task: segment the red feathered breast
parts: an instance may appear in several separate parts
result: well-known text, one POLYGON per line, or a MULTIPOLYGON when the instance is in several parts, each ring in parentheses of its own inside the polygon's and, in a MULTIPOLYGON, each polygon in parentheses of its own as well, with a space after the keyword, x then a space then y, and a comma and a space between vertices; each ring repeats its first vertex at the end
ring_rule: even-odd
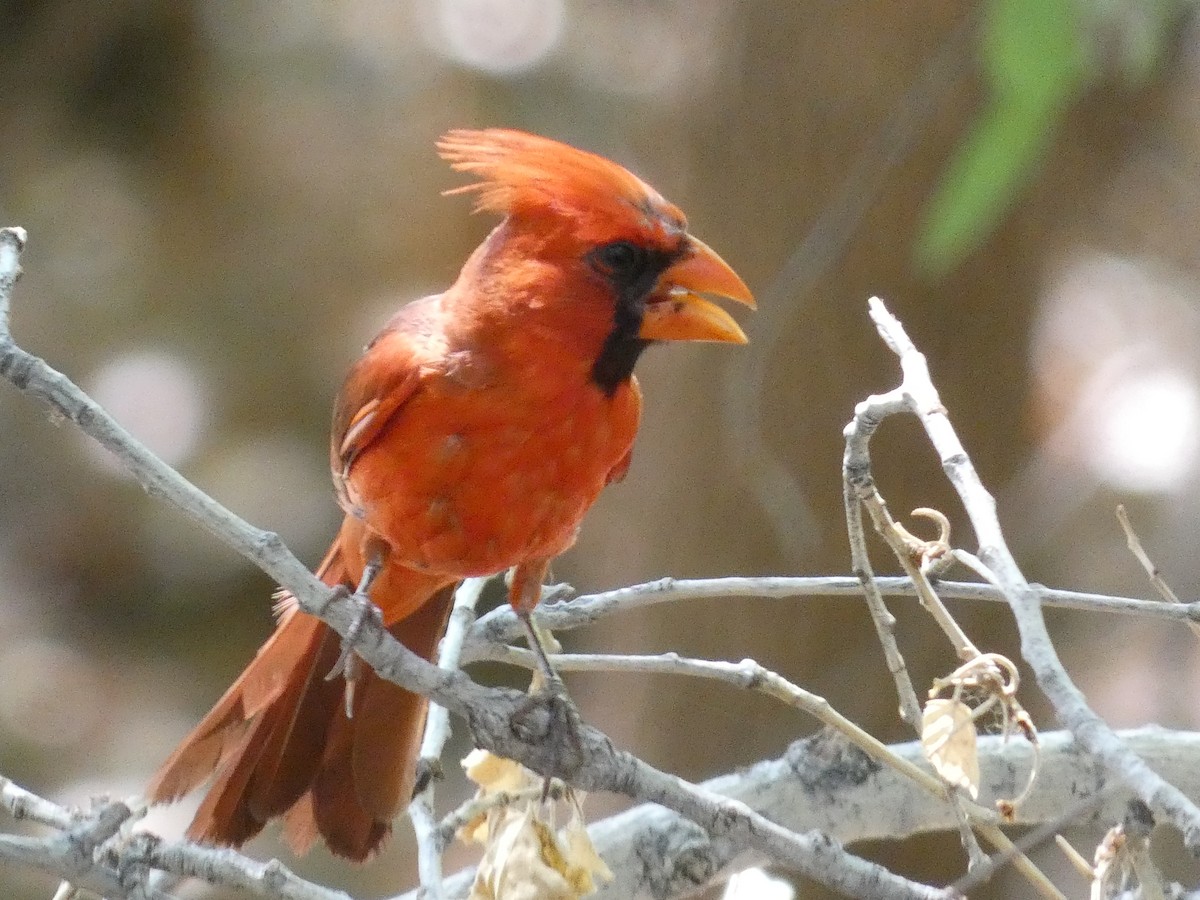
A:
POLYGON ((589 382, 555 386, 546 376, 532 384, 498 378, 486 386, 464 385, 450 372, 423 377, 419 387, 353 462, 347 475, 350 496, 365 524, 389 543, 392 561, 416 568, 463 577, 495 573, 525 560, 554 557, 572 545, 582 517, 631 449, 640 417, 640 393, 632 380, 608 397, 589 382))

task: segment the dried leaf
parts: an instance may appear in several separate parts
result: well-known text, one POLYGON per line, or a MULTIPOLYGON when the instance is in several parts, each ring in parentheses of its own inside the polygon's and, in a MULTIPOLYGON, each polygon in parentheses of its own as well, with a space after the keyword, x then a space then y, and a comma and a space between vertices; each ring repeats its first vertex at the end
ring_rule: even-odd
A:
MULTIPOLYGON (((487 812, 486 822, 477 828, 476 836, 486 847, 470 895, 470 900, 532 900, 537 897, 552 900, 577 900, 596 891, 598 883, 612 880, 612 873, 597 853, 587 834, 578 798, 570 796, 571 820, 557 835, 551 821, 545 818, 545 808, 540 802, 524 800, 515 805, 496 807, 487 812)), ((481 760, 485 767, 491 767, 491 761, 481 760)), ((500 784, 507 777, 502 770, 500 784)))
POLYGON ((536 819, 533 807, 529 806, 522 810, 510 809, 505 812, 495 829, 480 864, 468 900, 578 900, 580 893, 574 889, 562 872, 562 858, 552 832, 536 819))
MULTIPOLYGON (((461 761, 467 776, 478 785, 477 799, 500 793, 514 794, 539 783, 538 777, 528 769, 513 761, 480 749, 474 749, 461 761)), ((458 838, 466 843, 487 844, 491 833, 495 826, 498 811, 494 809, 486 813, 480 814, 461 827, 458 832, 458 838)))
POLYGON ((538 777, 515 761, 498 756, 486 750, 473 749, 461 762, 467 776, 480 787, 482 795, 503 792, 517 792, 538 783, 538 777))
POLYGON ((565 844, 564 851, 568 877, 581 896, 592 893, 597 889, 596 882, 607 883, 613 879, 613 873, 597 852, 589 836, 579 806, 575 805, 570 820, 563 830, 562 837, 565 844))
POLYGON ((927 758, 941 777, 949 783, 965 789, 974 800, 978 797, 980 776, 975 729, 970 707, 957 699, 929 699, 923 713, 922 746, 927 758))
POLYGON ((613 876, 588 837, 580 806, 584 795, 568 791, 566 796, 572 816, 561 834, 556 834, 553 817, 554 807, 546 808, 540 799, 529 799, 530 789, 541 785, 541 777, 515 762, 477 748, 462 761, 467 776, 478 785, 477 799, 506 795, 495 799, 502 801, 460 829, 459 838, 486 845, 470 895, 470 900, 576 900, 596 891, 596 883, 610 881, 613 876))
POLYGON ((483 845, 487 844, 491 827, 489 814, 485 813, 477 816, 469 821, 459 828, 456 834, 457 838, 464 843, 477 843, 483 845))

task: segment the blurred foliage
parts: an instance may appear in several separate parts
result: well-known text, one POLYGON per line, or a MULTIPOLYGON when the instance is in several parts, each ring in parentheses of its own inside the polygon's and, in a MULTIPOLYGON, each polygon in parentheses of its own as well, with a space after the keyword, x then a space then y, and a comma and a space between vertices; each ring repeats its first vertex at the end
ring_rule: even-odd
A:
POLYGON ((1062 124, 1069 105, 1080 97, 1099 73, 1099 37, 1107 32, 1120 35, 1115 68, 1130 85, 1145 81, 1162 61, 1171 24, 1176 20, 1184 0, 991 0, 986 5, 980 44, 981 70, 988 89, 987 101, 952 158, 926 209, 915 252, 920 268, 934 276, 953 268, 991 232, 1030 181, 1062 124))

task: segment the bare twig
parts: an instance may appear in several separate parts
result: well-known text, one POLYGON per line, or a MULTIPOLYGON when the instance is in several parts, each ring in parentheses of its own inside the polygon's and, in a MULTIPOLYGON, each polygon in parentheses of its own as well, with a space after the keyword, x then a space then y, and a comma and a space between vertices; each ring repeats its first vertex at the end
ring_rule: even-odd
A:
MULTIPOLYGON (((916 589, 919 601, 950 641, 958 658, 964 661, 978 656, 980 652, 947 610, 929 580, 932 559, 944 559, 950 550, 948 542, 948 522, 942 514, 937 513, 946 524, 944 536, 933 542, 920 541, 892 517, 873 480, 864 484, 860 478, 855 486, 859 502, 866 507, 876 530, 888 544, 916 589)), ((864 403, 856 406, 855 417, 862 415, 874 418, 875 413, 864 403)), ((915 512, 933 512, 927 509, 915 512)))
POLYGON ((1200 807, 1156 773, 1126 747, 1105 722, 1092 711, 1060 661, 1045 624, 1039 592, 1027 582, 1008 549, 996 513, 996 503, 983 484, 957 436, 929 376, 926 360, 916 349, 902 327, 877 297, 869 302, 871 315, 885 343, 899 358, 904 380, 898 391, 904 409, 918 416, 971 520, 979 542, 979 558, 992 573, 1008 599, 1021 636, 1022 654, 1062 723, 1095 758, 1134 789, 1139 797, 1180 829, 1189 848, 1200 853, 1200 807))
POLYGON ((964 895, 990 880, 1005 866, 1013 862, 1017 858, 1016 854, 1031 850, 1055 837, 1059 832, 1090 814, 1094 817, 1096 809, 1111 802, 1115 792, 1111 786, 1101 782, 1092 793, 1087 794, 1083 800, 1065 803, 1064 808, 1022 837, 1011 849, 1001 851, 956 881, 952 887, 964 895))
MULTIPOLYGON (((667 577, 643 584, 541 604, 538 609, 538 621, 558 632, 582 627, 619 613, 661 604, 730 597, 791 600, 802 598, 841 598, 861 600, 864 588, 859 578, 848 576, 773 576, 741 577, 735 576, 709 579, 678 579, 667 577)), ((1200 622, 1200 600, 1178 606, 1153 601, 1055 589, 1030 584, 1047 606, 1081 611, 1143 617, 1176 622, 1200 622)), ((464 652, 464 661, 476 659, 476 649, 486 644, 506 644, 523 636, 518 622, 510 607, 501 606, 481 617, 470 630, 464 652)), ((937 581, 937 591, 943 599, 1007 603, 1002 590, 991 583, 937 581)), ((918 589, 907 577, 876 577, 873 582, 881 595, 909 598, 918 597, 918 589)), ((570 594, 569 587, 560 585, 557 592, 564 598, 570 594)), ((955 548, 953 555, 961 562, 964 551, 955 548)))
MULTIPOLYGON (((871 757, 901 773, 934 795, 944 799, 947 792, 943 783, 924 769, 891 752, 888 747, 844 717, 824 698, 806 690, 750 659, 736 663, 683 657, 675 652, 656 655, 581 654, 555 654, 549 658, 559 671, 597 671, 691 676, 720 681, 738 688, 757 691, 807 713, 838 733, 871 757)), ((493 648, 486 658, 534 669, 537 663, 528 651, 509 646, 493 648)), ((974 810, 985 820, 998 821, 998 817, 993 811, 977 806, 974 810)))
POLYGON ((973 830, 973 824, 969 815, 964 807, 964 800, 955 793, 954 800, 959 802, 952 802, 952 807, 955 813, 960 842, 968 856, 968 870, 972 869, 984 862, 987 858, 973 830))
MULTIPOLYGON (((861 506, 851 480, 850 467, 853 463, 851 456, 851 444, 855 437, 847 433, 847 448, 843 466, 844 484, 843 497, 851 554, 851 567, 859 582, 860 589, 865 599, 884 653, 886 665, 894 680, 899 700, 899 712, 902 720, 919 733, 921 718, 920 703, 895 637, 895 619, 884 603, 870 562, 862 523, 861 506)), ((855 421, 863 428, 873 428, 869 422, 859 422, 857 416, 855 421)), ((862 444, 865 453, 865 437, 862 444)))
MULTIPOLYGON (((980 652, 946 608, 929 580, 929 574, 943 567, 950 551, 948 519, 942 513, 926 509, 914 510, 913 514, 932 518, 940 524, 939 537, 933 541, 922 541, 893 519, 872 478, 868 483, 859 477, 853 485, 848 477, 845 484, 856 491, 858 502, 867 509, 876 530, 889 545, 914 586, 921 605, 932 617, 949 640, 960 660, 972 660, 982 658, 980 652)), ((954 808, 958 822, 960 841, 968 855, 969 865, 973 869, 987 858, 972 829, 972 822, 980 816, 968 809, 967 799, 957 790, 949 790, 946 798, 954 808)), ((1023 870, 1037 872, 1033 879, 1043 897, 1053 897, 1058 894, 1043 874, 1026 859, 1023 870)), ((876 413, 865 404, 859 404, 855 412, 855 418, 873 419, 876 413)), ((852 471, 853 461, 843 466, 846 473, 852 471)), ((873 583, 873 577, 868 571, 866 580, 873 583)), ((890 627, 887 633, 894 640, 890 627)), ((992 834, 993 844, 998 839, 992 834)), ((860 447, 866 449, 865 441, 860 447)))
POLYGON ((20 787, 4 776, 0 776, 0 807, 9 812, 14 819, 31 821, 62 830, 72 827, 77 817, 64 808, 40 797, 20 787))
POLYGON ((259 862, 230 849, 207 847, 185 842, 164 842, 149 834, 136 834, 125 845, 108 847, 112 864, 121 870, 156 869, 187 877, 198 878, 211 884, 227 886, 254 896, 282 900, 354 900, 347 893, 310 882, 297 876, 277 860, 259 862))
POLYGON ((347 895, 300 879, 277 862, 259 863, 236 852, 184 843, 170 844, 143 833, 124 838, 117 833, 128 820, 144 810, 132 810, 126 803, 103 802, 90 812, 69 810, 24 789, 0 776, 0 805, 17 819, 24 819, 54 828, 57 833, 43 839, 0 834, 0 860, 23 863, 68 880, 63 883, 108 897, 136 900, 172 900, 169 896, 149 884, 147 878, 151 867, 182 876, 193 876, 249 891, 254 895, 288 900, 351 900, 347 895))
MULTIPOLYGON (((894 391, 884 395, 875 395, 856 405, 854 417, 843 431, 846 443, 843 461, 843 500, 850 544, 852 569, 859 578, 886 660, 899 694, 901 717, 920 734, 922 726, 921 708, 894 635, 895 620, 883 601, 869 560, 861 518, 861 509, 866 506, 876 530, 887 541, 916 589, 918 598, 949 638, 959 658, 963 660, 978 656, 979 652, 941 602, 928 579, 931 556, 927 542, 920 542, 894 520, 875 484, 871 469, 870 439, 885 418, 905 409, 905 398, 901 392, 894 391)), ((964 797, 954 790, 947 790, 944 795, 955 811, 961 841, 973 868, 984 859, 984 854, 969 824, 971 818, 964 797)), ((938 543, 937 557, 943 556, 948 549, 948 523, 942 515, 943 528, 938 543)), ((1037 883, 1050 884, 1044 875, 1029 863, 1037 883)))
POLYGON ((1093 876, 1092 866, 1074 846, 1064 837, 1060 834, 1055 834, 1055 841, 1060 850, 1066 857, 1068 861, 1076 870, 1082 876, 1090 882, 1093 876))
MULTIPOLYGON (((449 713, 444 707, 431 703, 419 756, 421 769, 430 773, 427 783, 410 804, 408 811, 417 838, 419 878, 429 900, 442 900, 442 856, 446 843, 441 836, 435 812, 435 794, 437 778, 432 774, 441 764, 441 757, 451 732, 449 713)), ((489 579, 485 578, 465 579, 456 592, 454 606, 440 647, 438 664, 441 669, 451 671, 458 669, 466 633, 475 619, 475 608, 489 579)))
MULTIPOLYGON (((1160 571, 1144 548, 1134 528, 1124 505, 1120 504, 1116 508, 1116 516, 1126 536, 1128 548, 1144 569, 1152 585, 1167 602, 1179 606, 1182 601, 1161 575, 1160 571)), ((1200 638, 1200 623, 1189 621, 1189 626, 1196 636, 1200 638)))
POLYGON ((444 817, 437 825, 437 836, 443 847, 448 846, 460 830, 497 807, 547 800, 559 801, 567 795, 562 781, 552 780, 549 785, 539 784, 526 790, 510 791, 496 791, 469 799, 444 817))
MULTIPOLYGON (((839 733, 874 759, 899 771, 933 794, 945 798, 947 793, 944 784, 925 770, 890 752, 887 746, 843 716, 825 699, 802 688, 748 658, 738 663, 681 657, 676 652, 657 655, 578 654, 554 654, 549 658, 558 671, 597 671, 691 676, 720 681, 742 689, 755 690, 808 714, 839 733)), ((506 646, 493 647, 487 659, 535 668, 534 658, 527 650, 506 646)), ((998 822, 998 817, 993 811, 977 806, 974 810, 985 820, 998 822)))
POLYGON ((144 883, 139 873, 132 873, 111 864, 101 857, 101 849, 135 814, 128 804, 113 801, 99 802, 88 812, 67 810, 18 786, 6 778, 0 778, 0 804, 17 819, 26 819, 55 828, 55 834, 40 838, 0 834, 0 860, 24 864, 64 879, 55 894, 69 898, 81 888, 106 896, 123 898, 132 895, 147 900, 171 900, 167 896, 144 883))

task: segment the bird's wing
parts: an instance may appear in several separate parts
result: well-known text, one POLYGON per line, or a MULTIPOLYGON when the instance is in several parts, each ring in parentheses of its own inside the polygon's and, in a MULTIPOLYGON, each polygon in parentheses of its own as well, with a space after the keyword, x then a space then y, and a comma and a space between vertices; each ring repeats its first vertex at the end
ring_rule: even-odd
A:
POLYGON ((356 458, 378 437, 393 418, 417 392, 423 380, 435 371, 439 353, 440 331, 438 327, 441 295, 435 295, 407 304, 391 319, 352 368, 338 396, 334 411, 331 444, 331 466, 340 504, 349 513, 355 506, 349 490, 348 473, 356 458))

